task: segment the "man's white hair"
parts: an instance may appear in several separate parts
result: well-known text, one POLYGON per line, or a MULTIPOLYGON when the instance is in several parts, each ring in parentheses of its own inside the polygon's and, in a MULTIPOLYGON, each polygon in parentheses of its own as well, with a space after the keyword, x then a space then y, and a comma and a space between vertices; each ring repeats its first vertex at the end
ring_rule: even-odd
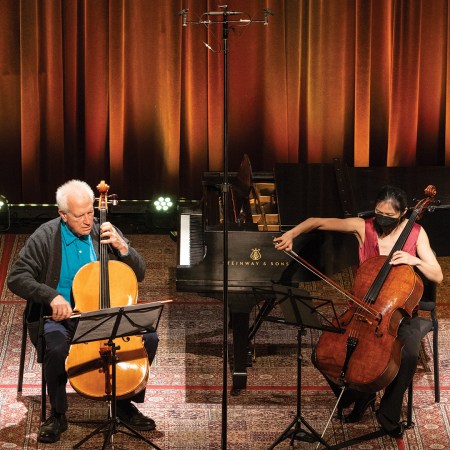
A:
POLYGON ((68 181, 59 187, 56 192, 56 202, 59 210, 63 212, 68 212, 68 196, 73 194, 82 196, 84 195, 92 199, 93 203, 95 199, 94 192, 90 186, 85 182, 77 179, 72 180, 68 181))

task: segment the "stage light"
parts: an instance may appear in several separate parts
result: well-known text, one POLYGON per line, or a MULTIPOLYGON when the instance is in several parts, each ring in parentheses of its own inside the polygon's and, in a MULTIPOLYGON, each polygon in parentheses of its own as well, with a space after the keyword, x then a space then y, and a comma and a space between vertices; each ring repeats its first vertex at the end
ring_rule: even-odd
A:
POLYGON ((174 208, 174 203, 170 197, 164 196, 159 196, 158 199, 153 202, 154 207, 157 212, 166 213, 172 212, 173 206, 174 208))
POLYGON ((150 221, 149 226, 151 228, 155 228, 165 230, 173 230, 176 226, 176 209, 177 201, 168 195, 159 195, 152 201, 152 205, 151 210, 149 216, 150 221))
POLYGON ((10 225, 10 220, 9 203, 6 197, 2 195, 0 195, 0 230, 4 231, 9 229, 10 225))

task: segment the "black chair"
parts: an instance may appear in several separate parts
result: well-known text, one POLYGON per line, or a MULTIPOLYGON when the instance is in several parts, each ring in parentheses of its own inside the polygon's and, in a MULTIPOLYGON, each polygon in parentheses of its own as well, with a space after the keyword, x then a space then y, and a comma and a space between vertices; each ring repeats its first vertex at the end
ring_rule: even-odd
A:
POLYGON ((22 393, 23 382, 24 370, 26 350, 28 335, 27 330, 26 315, 24 312, 22 320, 22 329, 21 348, 19 366, 19 371, 17 391, 18 393, 22 393))
MULTIPOLYGON (((419 311, 428 312, 431 317, 420 317, 420 326, 422 331, 422 335, 426 336, 429 332, 433 332, 433 345, 432 343, 433 353, 434 379, 434 394, 436 403, 440 403, 440 387, 439 364, 438 337, 438 322, 436 312, 436 283, 426 282, 424 284, 424 292, 423 297, 419 304, 419 311)), ((405 427, 410 428, 414 426, 412 419, 413 395, 413 381, 408 389, 407 410, 407 418, 405 422, 405 427)))
MULTIPOLYGON (((41 364, 41 421, 44 422, 46 418, 46 383, 43 365, 43 355, 45 347, 43 336, 41 332, 42 331, 43 319, 39 323, 37 331, 40 337, 38 340, 37 357, 37 362, 41 364)), ((25 308, 22 321, 22 327, 21 348, 19 366, 19 370, 17 392, 22 393, 25 364, 25 359, 28 336, 28 325, 27 320, 28 310, 25 308)))

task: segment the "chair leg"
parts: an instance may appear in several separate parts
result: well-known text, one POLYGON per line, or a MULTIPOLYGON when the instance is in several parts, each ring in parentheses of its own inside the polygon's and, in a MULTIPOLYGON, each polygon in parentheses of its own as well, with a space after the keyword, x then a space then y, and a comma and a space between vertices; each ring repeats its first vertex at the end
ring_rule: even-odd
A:
POLYGON ((435 402, 440 403, 440 384, 439 361, 438 338, 438 323, 434 312, 433 319, 433 352, 434 374, 434 382, 435 398, 435 402))
POLYGON ((27 339, 27 329, 26 324, 25 315, 23 316, 22 327, 22 331, 21 350, 20 355, 19 368, 18 383, 17 392, 20 393, 22 392, 23 382, 25 359, 27 339))
POLYGON ((46 381, 44 371, 44 365, 42 362, 41 369, 41 420, 43 423, 46 419, 46 381))

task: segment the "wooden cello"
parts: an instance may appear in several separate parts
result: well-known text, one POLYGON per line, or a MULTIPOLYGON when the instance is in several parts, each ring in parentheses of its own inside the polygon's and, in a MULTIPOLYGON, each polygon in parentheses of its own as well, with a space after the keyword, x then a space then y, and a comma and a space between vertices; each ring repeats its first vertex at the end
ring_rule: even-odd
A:
MULTIPOLYGON (((99 252, 100 256, 99 261, 91 262, 80 268, 74 279, 72 289, 75 302, 75 309, 81 312, 87 312, 114 307, 130 305, 137 303, 137 279, 132 269, 127 265, 119 261, 108 261, 108 245, 99 244, 99 252)), ((70 348, 66 363, 66 369, 70 383, 76 392, 88 398, 95 399, 108 399, 112 393, 112 352, 106 340, 74 344, 70 348)), ((146 386, 149 370, 149 364, 147 354, 141 336, 116 338, 114 342, 118 349, 116 353, 118 361, 116 365, 116 392, 117 398, 128 398, 141 391, 146 386)), ((100 225, 104 223, 106 219, 109 186, 102 180, 97 187, 99 194, 98 208, 100 213, 100 225)))
MULTIPOLYGON (((425 190, 426 197, 417 204, 397 241, 388 256, 378 256, 367 260, 358 268, 351 294, 348 293, 321 274, 319 276, 329 282, 352 301, 348 310, 338 318, 339 323, 335 325, 344 330, 343 334, 325 331, 321 335, 313 353, 313 363, 325 376, 336 384, 366 392, 375 392, 384 388, 394 379, 400 366, 402 345, 396 334, 402 319, 407 315, 411 316, 423 293, 423 283, 412 267, 405 265, 392 266, 389 262, 394 252, 402 249, 415 223, 436 195, 435 186, 428 186, 425 190)), ((306 265, 297 254, 295 258, 300 264, 306 265)), ((312 266, 306 264, 310 271, 312 266)), ((314 268, 315 274, 320 273, 314 268)))

